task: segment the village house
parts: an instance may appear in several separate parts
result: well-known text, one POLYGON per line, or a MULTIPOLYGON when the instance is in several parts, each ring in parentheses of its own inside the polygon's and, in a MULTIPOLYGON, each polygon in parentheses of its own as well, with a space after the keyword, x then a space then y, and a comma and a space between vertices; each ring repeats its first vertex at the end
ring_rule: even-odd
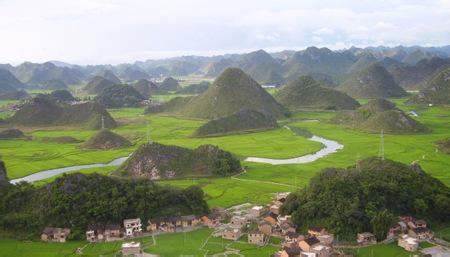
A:
POLYGON ((108 223, 105 227, 104 237, 105 237, 106 242, 113 241, 120 239, 122 236, 121 230, 121 226, 118 224, 112 223, 108 223))
POLYGON ((141 246, 140 242, 128 242, 126 243, 122 243, 121 250, 122 248, 122 255, 125 256, 133 256, 141 254, 142 252, 141 246))
POLYGON ((298 245, 301 250, 309 253, 313 246, 320 244, 320 241, 315 237, 310 237, 298 242, 298 245))
POLYGON ((414 220, 407 223, 407 224, 410 229, 419 228, 426 228, 427 226, 427 225, 426 221, 422 220, 414 220))
POLYGON ((41 240, 45 242, 50 242, 65 243, 66 241, 67 236, 70 234, 70 229, 68 228, 62 228, 46 227, 43 231, 41 235, 41 240))
POLYGON ((221 218, 220 214, 209 214, 211 215, 206 215, 201 217, 201 220, 202 224, 208 226, 209 228, 213 228, 219 225, 220 225, 221 218))
POLYGON ((277 217, 277 220, 279 224, 286 222, 292 222, 292 219, 290 215, 281 215, 277 217))
POLYGON ((186 216, 181 216, 182 223, 182 227, 184 228, 188 228, 193 227, 198 225, 201 221, 200 219, 193 215, 188 215, 186 216))
POLYGON ((278 223, 278 219, 277 221, 278 215, 271 212, 266 216, 264 217, 264 221, 265 221, 269 222, 272 226, 276 226, 278 223))
POLYGON ((289 232, 295 232, 296 230, 295 224, 294 226, 291 222, 284 222, 279 225, 279 226, 282 235, 286 235, 289 232))
POLYGON ((240 216, 233 216, 230 221, 231 226, 237 228, 241 228, 246 225, 248 221, 247 222, 247 218, 240 216))
POLYGON ((142 227, 141 220, 140 218, 136 218, 134 219, 125 219, 123 222, 126 234, 126 236, 130 237, 138 235, 142 232, 142 227))
POLYGON ((289 192, 280 192, 276 194, 276 200, 278 201, 280 201, 284 202, 289 194, 291 193, 289 192))
POLYGON ((212 214, 217 215, 221 218, 219 219, 225 219, 228 215, 227 210, 225 208, 221 207, 214 207, 212 210, 212 214))
POLYGON ((315 236, 324 235, 328 234, 328 233, 325 228, 321 227, 311 227, 308 229, 308 233, 311 237, 315 236))
POLYGON ((228 228, 223 231, 222 236, 223 239, 232 240, 238 240, 241 235, 241 230, 238 228, 228 228))
POLYGON ((270 223, 267 221, 263 220, 258 223, 258 229, 266 235, 268 235, 272 234, 272 227, 271 223, 270 223))
MULTIPOLYGON (((315 255, 310 255, 308 256, 317 257, 329 257, 331 254, 331 248, 321 244, 316 244, 318 245, 314 245, 310 250, 309 253, 313 253, 315 255)), ((302 254, 306 253, 308 252, 302 252, 302 254)))
POLYGON ((399 235, 403 232, 401 228, 400 224, 396 223, 396 224, 389 228, 389 230, 387 236, 388 239, 392 239, 399 235))
POLYGON ((427 228, 422 227, 419 227, 408 230, 408 234, 409 236, 419 240, 424 240, 429 239, 433 237, 433 233, 427 228))
POLYGON ((263 206, 255 206, 251 208, 249 212, 250 215, 256 218, 257 217, 261 216, 264 209, 263 206))
POLYGON ((260 246, 264 245, 265 241, 265 234, 259 231, 252 231, 248 233, 248 243, 251 244, 260 245, 260 246))
POLYGON ((334 235, 332 234, 324 234, 326 235, 322 235, 316 236, 318 240, 319 240, 321 244, 328 246, 331 246, 334 240, 334 235))
POLYGON ((105 235, 105 228, 103 225, 97 224, 90 224, 92 225, 88 225, 86 232, 86 237, 87 241, 91 243, 102 242, 106 240, 105 235))
POLYGON ((278 251, 278 252, 274 254, 274 257, 299 257, 301 253, 301 250, 298 248, 291 248, 285 247, 282 251, 278 251))
POLYGON ((279 212, 280 206, 275 204, 273 205, 271 205, 270 208, 270 212, 274 213, 275 214, 279 215, 280 211, 279 212))
POLYGON ((414 252, 418 250, 418 246, 419 246, 418 240, 407 235, 403 235, 399 237, 398 242, 398 246, 402 247, 403 248, 407 251, 414 252))
POLYGON ((376 244, 377 242, 375 235, 369 232, 364 232, 362 233, 358 233, 357 236, 357 243, 361 245, 376 244))
POLYGON ((298 242, 304 240, 305 238, 304 236, 295 232, 289 232, 284 236, 284 240, 283 245, 286 246, 291 246, 294 242, 297 246, 298 244, 298 242))

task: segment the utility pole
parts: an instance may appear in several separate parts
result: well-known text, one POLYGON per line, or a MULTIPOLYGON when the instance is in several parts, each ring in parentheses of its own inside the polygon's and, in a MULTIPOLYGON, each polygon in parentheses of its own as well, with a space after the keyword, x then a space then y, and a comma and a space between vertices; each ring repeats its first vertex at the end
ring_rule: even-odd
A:
POLYGON ((104 117, 102 114, 101 119, 101 127, 103 131, 105 128, 104 117))
POLYGON ((149 122, 150 121, 146 120, 146 135, 147 143, 150 143, 150 137, 149 126, 149 122))

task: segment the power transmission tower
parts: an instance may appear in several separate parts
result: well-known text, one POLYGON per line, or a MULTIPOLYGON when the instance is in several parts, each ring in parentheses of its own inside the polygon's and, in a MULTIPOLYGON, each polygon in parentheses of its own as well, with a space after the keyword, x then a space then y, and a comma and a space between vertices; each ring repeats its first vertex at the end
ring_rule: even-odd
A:
POLYGON ((358 171, 361 171, 360 158, 359 152, 358 154, 357 152, 356 161, 356 167, 358 171))
POLYGON ((380 145, 379 154, 379 158, 384 161, 385 157, 384 144, 384 132, 385 131, 381 130, 380 139, 380 145))
POLYGON ((105 128, 104 116, 102 114, 101 119, 101 127, 103 131, 105 128))

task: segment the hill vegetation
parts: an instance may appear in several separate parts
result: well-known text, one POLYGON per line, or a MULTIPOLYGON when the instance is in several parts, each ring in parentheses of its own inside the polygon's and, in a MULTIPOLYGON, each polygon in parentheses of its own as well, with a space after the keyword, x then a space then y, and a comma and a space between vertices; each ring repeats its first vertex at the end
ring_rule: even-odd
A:
POLYGON ((5 93, 16 91, 24 86, 23 85, 10 71, 9 71, 5 69, 0 69, 0 95, 4 94, 5 93))
POLYGON ((42 63, 42 64, 27 62, 25 62, 14 68, 14 73, 20 81, 29 85, 44 85, 53 79, 60 80, 69 85, 72 84, 79 84, 83 78, 83 74, 78 70, 67 67, 59 67, 54 64, 50 62, 42 63))
POLYGON ((251 131, 269 129, 278 127, 277 123, 276 118, 269 114, 252 110, 243 110, 229 116, 209 121, 200 127, 194 132, 194 136, 208 136, 221 135, 229 133, 251 131))
POLYGON ((436 142, 437 146, 438 146, 439 150, 445 153, 450 154, 450 138, 446 138, 448 139, 443 139, 436 142))
POLYGON ((205 92, 197 96, 180 99, 180 98, 173 99, 163 106, 158 108, 161 111, 191 117, 214 119, 231 115, 243 109, 261 111, 279 117, 285 117, 290 113, 280 104, 255 81, 241 70, 237 68, 228 68, 223 72, 205 92))
POLYGON ((231 153, 221 150, 217 146, 207 145, 203 145, 193 150, 177 146, 169 145, 164 145, 157 143, 148 143, 140 146, 128 159, 125 163, 121 165, 115 173, 122 176, 152 179, 150 180, 181 178, 185 177, 226 176, 235 174, 241 171, 241 166, 239 160, 235 159, 231 153))
POLYGON ((310 76, 301 76, 301 77, 283 87, 275 94, 275 98, 278 102, 287 107, 292 109, 305 108, 310 108, 332 110, 350 110, 355 109, 360 106, 357 101, 346 94, 333 89, 324 87, 310 76))
POLYGON ((115 84, 121 84, 122 82, 114 73, 114 72, 108 69, 105 69, 96 74, 96 76, 99 76, 108 80, 114 83, 115 84))
POLYGON ((62 126, 66 125, 79 126, 89 129, 97 129, 101 128, 101 121, 103 116, 105 127, 108 128, 116 127, 116 122, 105 109, 96 103, 88 102, 74 105, 58 104, 44 97, 35 97, 24 104, 13 116, 6 120, 8 123, 26 126, 62 126))
POLYGON ((54 90, 47 96, 53 101, 59 103, 68 103, 76 101, 76 98, 67 90, 54 90))
POLYGON ((44 87, 45 89, 56 90, 61 90, 69 88, 67 86, 62 80, 58 79, 51 79, 46 83, 44 87))
POLYGON ((25 137, 24 133, 21 130, 17 129, 5 129, 7 130, 0 131, 0 139, 8 139, 21 138, 25 137))
POLYGON ((128 147, 132 145, 130 141, 123 137, 106 129, 104 129, 99 132, 95 134, 87 141, 82 145, 83 148, 92 149, 106 150, 113 149, 128 147))
POLYGON ((108 87, 104 89, 96 96, 95 101, 104 106, 108 108, 132 107, 135 107, 139 105, 141 101, 145 100, 145 97, 141 95, 138 91, 131 86, 127 85, 117 84, 108 87))
POLYGON ((323 74, 327 74, 331 76, 335 79, 338 79, 343 76, 355 61, 354 55, 348 52, 334 52, 327 48, 308 47, 308 48, 302 51, 298 51, 283 64, 284 76, 288 81, 296 80, 300 75, 323 74))
POLYGON ((346 168, 327 168, 312 178, 308 186, 289 196, 282 208, 282 214, 291 214, 294 222, 303 230, 310 226, 322 226, 341 238, 353 241, 357 232, 372 231, 380 241, 385 239, 389 226, 395 222, 395 217, 401 215, 411 215, 415 217, 437 222, 447 221, 450 214, 450 189, 437 179, 430 176, 423 171, 417 163, 410 166, 389 160, 381 160, 377 158, 371 158, 360 161, 357 165, 346 168))
POLYGON ((96 173, 87 175, 78 173, 61 176, 45 186, 39 187, 27 183, 0 187, 0 226, 3 230, 18 231, 29 233, 40 233, 44 227, 50 226, 71 228, 71 238, 84 239, 87 225, 98 223, 103 224, 112 223, 121 224, 124 218, 138 217, 145 221, 149 219, 175 215, 186 215, 190 214, 201 215, 209 211, 205 201, 203 191, 197 187, 189 187, 185 189, 181 189, 168 186, 160 186, 147 180, 128 180, 105 176, 96 173))
POLYGON ((409 66, 401 63, 397 63, 392 65, 387 66, 387 70, 392 74, 396 82, 401 86, 406 89, 414 90, 423 89, 427 86, 427 84, 436 74, 450 66, 450 58, 445 58, 434 57, 430 59, 423 59, 413 66, 409 66))
POLYGON ((166 77, 161 83, 158 88, 159 88, 160 91, 165 92, 176 91, 181 89, 181 87, 176 79, 175 79, 171 77, 166 77))
POLYGON ((21 90, 10 91, 2 93, 0 93, 0 100, 20 100, 25 99, 30 97, 30 96, 26 91, 21 89, 21 90))
POLYGON ((7 174, 5 163, 1 160, 0 161, 0 190, 1 192, 1 187, 9 184, 7 174))
POLYGON ((416 121, 399 109, 395 107, 395 104, 385 99, 376 99, 368 101, 368 103, 360 107, 356 110, 350 111, 343 111, 339 113, 331 119, 331 122, 346 125, 358 129, 370 132, 379 132, 382 130, 387 133, 399 134, 406 133, 420 133, 429 132, 429 129, 420 123, 416 121))
POLYGON ((141 95, 147 99, 154 93, 158 92, 158 88, 156 84, 148 80, 144 79, 141 79, 132 85, 134 89, 138 91, 141 95))
POLYGON ((99 76, 96 76, 92 78, 84 88, 85 91, 89 94, 98 94, 104 90, 106 88, 114 85, 115 83, 109 80, 99 76))
POLYGON ((450 104, 450 68, 448 68, 440 72, 431 79, 427 85, 426 88, 422 90, 417 94, 408 99, 407 103, 412 104, 450 104))
POLYGON ((206 81, 202 81, 202 82, 195 84, 191 84, 178 90, 177 93, 178 94, 199 94, 205 92, 211 85, 212 84, 206 81))
POLYGON ((382 66, 378 64, 372 64, 367 68, 355 73, 348 76, 337 88, 339 90, 346 93, 351 96, 355 98, 370 98, 401 97, 407 95, 406 91, 397 84, 391 74, 382 66))

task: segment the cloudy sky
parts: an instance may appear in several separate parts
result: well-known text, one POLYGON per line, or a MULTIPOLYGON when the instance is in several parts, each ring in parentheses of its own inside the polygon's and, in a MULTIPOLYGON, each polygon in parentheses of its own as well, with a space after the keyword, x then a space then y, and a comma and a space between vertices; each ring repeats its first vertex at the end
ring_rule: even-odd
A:
POLYGON ((339 1, 323 0, 319 1, 291 0, 109 0, 0 0, 0 63, 9 62, 15 64, 25 61, 42 62, 49 60, 58 60, 81 64, 117 63, 192 54, 205 55, 240 52, 245 52, 262 48, 271 51, 286 49, 301 49, 313 45, 339 49, 351 46, 384 45, 432 45, 436 46, 450 44, 450 0, 395 0, 387 1, 359 0, 339 1))

